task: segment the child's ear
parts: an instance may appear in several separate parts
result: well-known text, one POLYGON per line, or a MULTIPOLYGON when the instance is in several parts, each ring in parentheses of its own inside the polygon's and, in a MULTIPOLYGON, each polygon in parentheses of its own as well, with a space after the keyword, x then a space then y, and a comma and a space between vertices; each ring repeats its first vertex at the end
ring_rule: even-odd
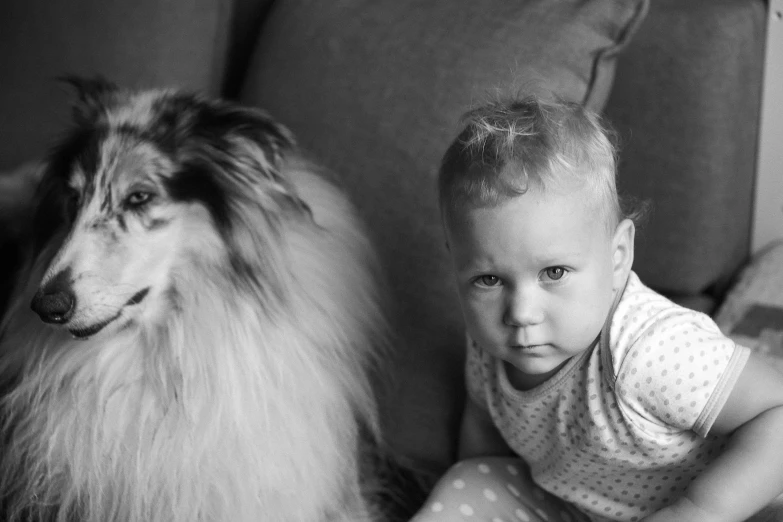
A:
POLYGON ((629 219, 624 219, 618 225, 615 231, 612 244, 613 254, 613 289, 620 290, 624 287, 631 270, 634 258, 635 224, 629 219))

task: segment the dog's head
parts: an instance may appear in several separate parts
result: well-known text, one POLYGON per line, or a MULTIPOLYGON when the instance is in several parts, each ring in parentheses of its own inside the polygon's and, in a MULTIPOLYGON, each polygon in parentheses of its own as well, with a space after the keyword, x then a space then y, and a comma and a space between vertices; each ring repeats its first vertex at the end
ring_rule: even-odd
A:
POLYGON ((211 263, 231 266, 237 275, 252 261, 242 254, 243 244, 254 242, 242 236, 262 223, 244 223, 238 212, 242 206, 256 206, 272 221, 284 207, 304 207, 279 170, 281 158, 292 144, 291 135, 262 112, 178 91, 158 90, 134 92, 120 89, 104 81, 69 78, 80 98, 74 109, 74 128, 52 154, 39 191, 40 203, 36 223, 40 247, 59 237, 63 239, 32 301, 32 309, 46 322, 62 325, 79 338, 92 335, 111 324, 120 329, 153 307, 172 306, 164 301, 176 292, 177 268, 184 264, 211 263))

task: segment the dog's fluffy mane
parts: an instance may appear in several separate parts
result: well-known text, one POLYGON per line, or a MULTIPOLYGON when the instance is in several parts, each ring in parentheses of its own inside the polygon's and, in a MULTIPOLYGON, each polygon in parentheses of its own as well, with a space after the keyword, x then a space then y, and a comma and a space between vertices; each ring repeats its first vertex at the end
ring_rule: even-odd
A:
POLYGON ((0 329, 3 449, 0 476, 3 515, 13 520, 105 521, 270 521, 371 520, 375 516, 364 495, 360 451, 362 434, 377 435, 378 421, 368 369, 376 362, 386 334, 373 250, 343 193, 327 182, 297 153, 290 134, 263 112, 178 91, 126 91, 101 81, 73 80, 81 98, 74 111, 75 127, 51 155, 40 186, 33 255, 0 329), (201 206, 207 219, 191 224, 190 245, 177 245, 177 258, 159 309, 110 333, 76 340, 65 329, 44 326, 28 306, 61 245, 69 241, 75 213, 63 187, 75 164, 85 171, 95 167, 102 139, 121 132, 152 144, 170 164, 169 191, 179 203, 201 206))

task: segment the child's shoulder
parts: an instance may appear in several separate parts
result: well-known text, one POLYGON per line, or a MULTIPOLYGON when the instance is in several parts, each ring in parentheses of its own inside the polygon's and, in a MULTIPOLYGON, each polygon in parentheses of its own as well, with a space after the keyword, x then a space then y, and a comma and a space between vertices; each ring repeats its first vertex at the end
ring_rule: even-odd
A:
POLYGON ((706 314, 678 305, 667 298, 644 285, 635 273, 631 273, 627 286, 615 309, 610 322, 608 339, 605 340, 605 349, 610 350, 615 376, 620 369, 620 365, 625 361, 638 357, 647 361, 654 353, 658 357, 671 353, 690 352, 688 356, 692 355, 695 348, 701 345, 726 345, 724 349, 731 349, 734 344, 720 330, 713 320, 706 314))
POLYGON ((604 368, 611 371, 608 376, 622 410, 638 419, 647 419, 642 423, 649 428, 648 421, 655 425, 672 425, 680 429, 694 429, 701 434, 706 434, 715 417, 716 410, 707 406, 716 389, 723 389, 725 384, 733 380, 741 369, 747 356, 747 349, 738 346, 723 334, 712 319, 705 314, 678 305, 643 285, 633 273, 613 316, 605 353, 610 359, 604 368))
POLYGON ((681 326, 687 326, 682 332, 687 335, 689 331, 695 333, 701 330, 719 333, 719 329, 713 320, 706 314, 678 305, 666 297, 646 286, 635 273, 631 272, 628 282, 618 303, 613 313, 610 324, 610 338, 613 345, 620 344, 627 345, 636 343, 640 338, 652 338, 666 335, 669 330, 681 326))

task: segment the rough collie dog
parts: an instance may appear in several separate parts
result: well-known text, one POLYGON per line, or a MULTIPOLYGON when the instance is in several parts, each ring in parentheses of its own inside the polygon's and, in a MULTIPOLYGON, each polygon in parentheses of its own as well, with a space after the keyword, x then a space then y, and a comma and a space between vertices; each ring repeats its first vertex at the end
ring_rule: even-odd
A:
POLYGON ((369 375, 386 335, 374 253, 346 197, 298 154, 288 131, 260 111, 177 91, 127 91, 102 81, 70 79, 79 92, 74 128, 49 158, 39 187, 33 251, 27 270, 0 327, 2 439, 0 478, 3 519, 44 521, 354 521, 379 519, 365 488, 372 480, 363 473, 362 442, 378 434, 377 412, 369 375))

